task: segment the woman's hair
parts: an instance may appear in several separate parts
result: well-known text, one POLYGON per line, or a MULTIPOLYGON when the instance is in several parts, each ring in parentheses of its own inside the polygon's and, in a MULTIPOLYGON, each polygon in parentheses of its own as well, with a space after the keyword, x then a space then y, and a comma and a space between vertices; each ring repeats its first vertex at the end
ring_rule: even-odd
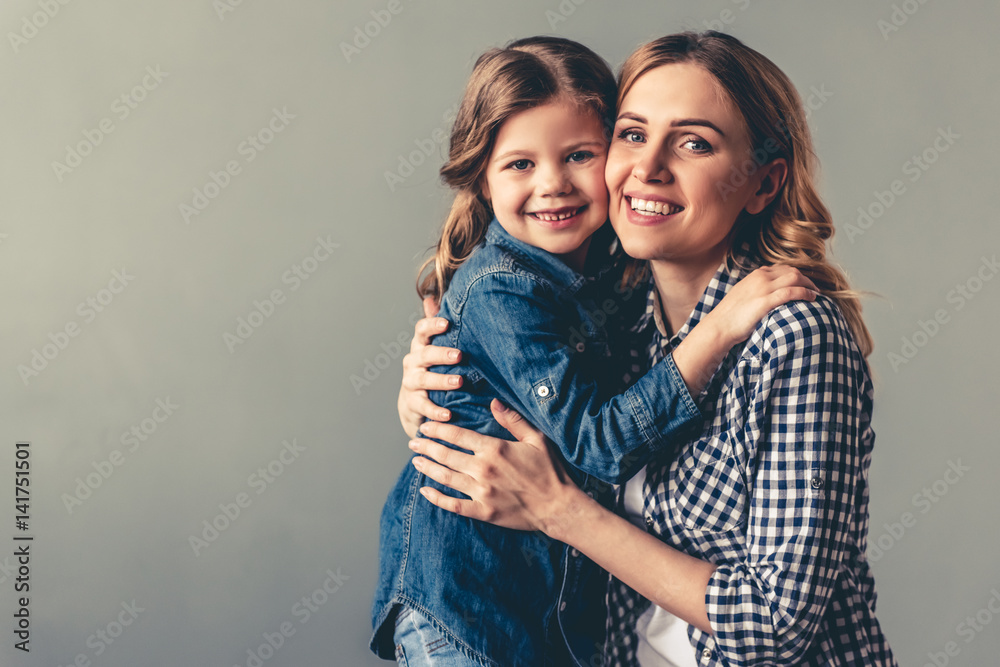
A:
POLYGON ((835 300, 847 320, 859 349, 867 357, 873 349, 873 340, 862 318, 858 292, 851 290, 845 274, 826 258, 826 242, 834 233, 831 215, 818 194, 815 179, 818 166, 800 97, 790 80, 773 62, 730 35, 710 31, 699 34, 688 32, 666 36, 639 47, 624 63, 620 72, 617 104, 621 103, 637 79, 650 70, 666 64, 689 63, 699 65, 714 77, 744 120, 750 141, 752 153, 727 182, 719 183, 719 194, 723 197, 759 168, 777 158, 784 158, 789 166, 785 183, 773 201, 758 215, 742 214, 734 226, 728 257, 731 263, 736 259, 735 252, 748 245, 751 258, 766 264, 784 264, 796 267, 811 279, 822 293, 835 300))
POLYGON ((493 214, 489 203, 482 194, 482 179, 497 136, 503 123, 516 113, 557 100, 566 100, 594 113, 610 133, 617 89, 613 73, 603 59, 585 46, 564 38, 539 36, 514 41, 504 48, 492 48, 479 57, 469 80, 451 132, 449 158, 440 171, 443 181, 455 190, 455 200, 444 224, 435 255, 423 263, 418 274, 417 290, 421 297, 431 296, 440 301, 455 271, 482 241, 493 214))

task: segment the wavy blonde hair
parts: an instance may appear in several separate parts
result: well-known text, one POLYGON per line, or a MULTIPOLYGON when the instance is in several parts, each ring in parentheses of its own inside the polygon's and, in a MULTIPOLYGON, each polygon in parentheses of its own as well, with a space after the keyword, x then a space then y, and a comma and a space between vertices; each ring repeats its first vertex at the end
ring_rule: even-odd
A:
POLYGON ((434 256, 425 261, 418 272, 417 291, 422 298, 430 296, 439 302, 455 272, 483 240, 493 214, 490 204, 482 194, 482 179, 500 127, 514 114, 558 99, 567 100, 594 113, 610 133, 617 88, 613 73, 607 63, 593 51, 574 41, 556 37, 532 37, 510 43, 507 47, 491 49, 479 57, 470 77, 451 132, 449 158, 440 171, 443 181, 455 190, 455 198, 442 230, 434 256))
MULTIPOLYGON (((617 104, 621 103, 637 79, 650 70, 666 64, 689 63, 701 66, 715 78, 743 119, 750 138, 752 157, 741 171, 749 173, 777 158, 784 158, 789 166, 786 180, 775 199, 758 215, 742 214, 734 226, 728 256, 730 262, 736 263, 735 251, 749 245, 751 258, 766 264, 786 264, 797 268, 814 282, 821 292, 835 301, 843 314, 863 355, 869 356, 873 348, 873 339, 863 320, 858 292, 851 289, 844 273, 827 259, 827 242, 834 234, 832 216, 820 198, 815 182, 818 165, 800 97, 790 80, 773 62, 730 35, 709 31, 702 33, 687 32, 665 36, 639 47, 624 63, 620 72, 617 104)), ((630 274, 634 277, 644 271, 636 266, 630 274)), ((726 185, 720 183, 720 194, 726 185)))

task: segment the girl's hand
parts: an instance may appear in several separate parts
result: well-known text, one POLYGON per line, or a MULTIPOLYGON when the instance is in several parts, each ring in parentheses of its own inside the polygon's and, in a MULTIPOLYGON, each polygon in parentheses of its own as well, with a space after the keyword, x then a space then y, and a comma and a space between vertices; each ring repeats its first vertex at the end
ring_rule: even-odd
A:
POLYGON ((467 500, 448 496, 431 487, 421 487, 421 492, 432 504, 454 513, 512 529, 553 531, 572 514, 575 500, 590 501, 567 475, 553 448, 544 435, 525 421, 523 417, 494 399, 490 406, 498 423, 516 437, 518 441, 507 441, 448 424, 428 423, 421 428, 423 434, 448 442, 473 452, 466 454, 427 439, 411 440, 410 448, 422 455, 413 459, 412 464, 428 477, 471 498, 467 500))
POLYGON ((761 321, 771 310, 789 301, 800 300, 813 301, 819 293, 814 283, 797 269, 786 265, 771 265, 758 268, 739 281, 701 322, 699 326, 709 323, 731 347, 747 339, 761 321))
POLYGON ((691 395, 700 396, 732 347, 747 339, 763 318, 776 307, 792 300, 815 300, 817 293, 815 284, 797 269, 786 265, 762 266, 739 281, 715 307, 690 331, 688 335, 672 352, 673 359, 691 395))
POLYGON ((456 349, 430 345, 430 338, 447 330, 449 324, 448 320, 433 317, 438 311, 438 304, 428 296, 423 302, 425 317, 416 323, 410 351, 403 359, 404 373, 397 404, 401 424, 409 437, 414 438, 425 417, 432 420, 443 421, 450 419, 450 412, 434 404, 428 397, 427 390, 448 390, 460 387, 462 383, 462 376, 433 373, 427 370, 432 365, 455 365, 461 358, 461 352, 456 349))

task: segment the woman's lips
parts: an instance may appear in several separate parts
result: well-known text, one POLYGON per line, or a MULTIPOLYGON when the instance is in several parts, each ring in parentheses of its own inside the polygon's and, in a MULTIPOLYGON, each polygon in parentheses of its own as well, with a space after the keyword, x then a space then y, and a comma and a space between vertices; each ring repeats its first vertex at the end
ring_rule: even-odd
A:
POLYGON ((666 201, 661 198, 649 199, 624 195, 624 201, 626 208, 627 218, 630 223, 640 225, 653 225, 672 220, 674 216, 683 211, 684 207, 672 202, 666 201))

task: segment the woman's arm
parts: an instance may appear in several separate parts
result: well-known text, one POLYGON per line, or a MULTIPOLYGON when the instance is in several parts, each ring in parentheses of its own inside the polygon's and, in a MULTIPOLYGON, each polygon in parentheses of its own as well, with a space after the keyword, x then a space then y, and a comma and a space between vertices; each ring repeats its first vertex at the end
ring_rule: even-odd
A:
POLYGON ((813 642, 840 577, 858 575, 844 550, 863 542, 866 511, 855 503, 866 472, 872 437, 870 428, 871 386, 863 358, 852 344, 847 325, 830 302, 780 307, 748 344, 758 365, 747 397, 745 438, 736 454, 748 477, 744 558, 720 560, 717 566, 682 554, 600 507, 561 475, 557 459, 548 453, 543 436, 510 411, 493 413, 522 442, 507 442, 445 424, 427 424, 428 435, 459 444, 475 454, 470 456, 426 440, 413 440, 412 449, 438 461, 413 461, 429 477, 469 495, 470 499, 451 498, 428 488, 423 494, 433 503, 452 512, 514 528, 540 530, 577 548, 648 599, 715 637, 717 647, 732 665, 795 665, 813 642))
POLYGON ((447 424, 425 424, 425 434, 460 446, 475 453, 471 456, 426 439, 411 440, 411 450, 430 458, 414 457, 413 464, 428 477, 471 497, 465 500, 444 494, 429 486, 420 489, 424 496, 435 505, 460 515, 515 529, 543 531, 552 538, 571 545, 656 604, 706 632, 712 632, 705 606, 705 591, 716 566, 680 552, 608 510, 580 490, 565 473, 544 435, 526 422, 521 416, 494 400, 491 407, 498 422, 520 441, 509 442, 447 424))

